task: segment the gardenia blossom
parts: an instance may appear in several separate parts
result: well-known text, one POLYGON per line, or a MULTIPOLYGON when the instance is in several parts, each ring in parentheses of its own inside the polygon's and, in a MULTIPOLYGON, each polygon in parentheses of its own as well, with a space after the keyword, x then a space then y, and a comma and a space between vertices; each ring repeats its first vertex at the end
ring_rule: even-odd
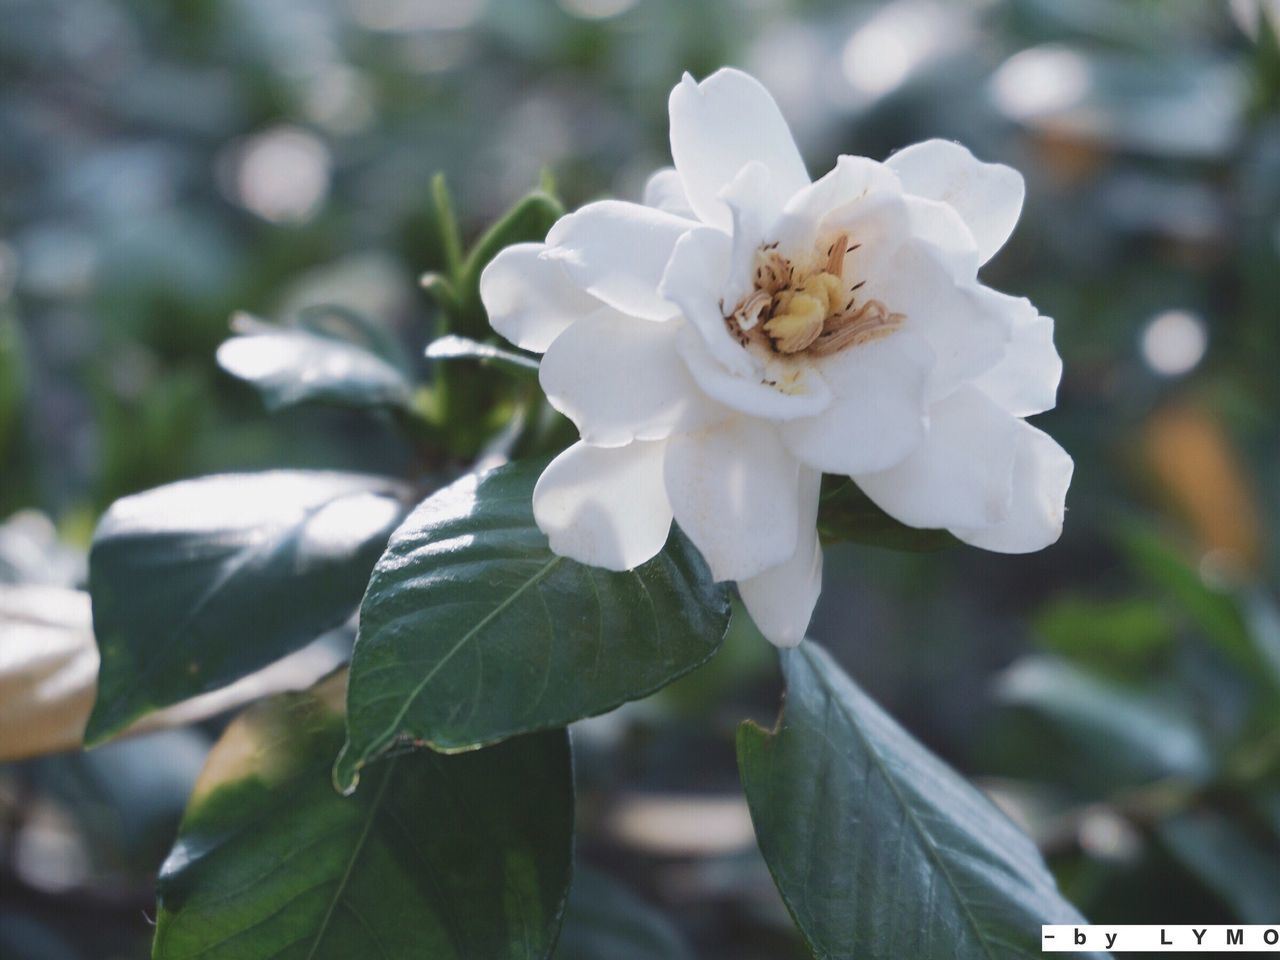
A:
POLYGON ((687 74, 669 97, 673 167, 652 175, 642 204, 608 200, 590 204, 556 222, 543 244, 518 244, 499 253, 482 276, 481 291, 493 328, 517 346, 543 354, 539 380, 550 402, 576 424, 582 438, 549 464, 534 490, 533 513, 556 553, 611 570, 633 569, 663 548, 673 518, 702 553, 717 581, 736 581, 743 601, 762 632, 776 645, 794 645, 803 638, 820 591, 822 552, 815 532, 821 474, 847 475, 889 515, 915 528, 944 528, 971 545, 1006 553, 1037 551, 1059 538, 1073 463, 1057 443, 1022 419, 1053 407, 1062 365, 1052 343, 1052 323, 1027 302, 981 285, 977 270, 1004 244, 1019 216, 1024 194, 1022 176, 1007 166, 980 162, 961 146, 935 139, 904 149, 885 162, 841 155, 832 171, 812 183, 787 126, 769 92, 743 72, 725 68, 698 84, 687 74))

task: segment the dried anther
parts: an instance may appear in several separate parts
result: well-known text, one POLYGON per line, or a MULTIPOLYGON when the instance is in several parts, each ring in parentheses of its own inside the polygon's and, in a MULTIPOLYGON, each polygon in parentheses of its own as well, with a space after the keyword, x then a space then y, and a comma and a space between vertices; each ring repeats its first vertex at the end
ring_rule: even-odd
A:
POLYGON ((822 334, 813 342, 810 352, 817 356, 826 356, 837 353, 846 348, 872 342, 890 334, 899 327, 906 318, 904 314, 891 312, 878 300, 868 300, 854 313, 847 313, 827 324, 822 334))
POLYGON ((793 355, 806 351, 815 356, 825 356, 886 336, 902 324, 905 315, 891 312, 878 300, 866 300, 859 305, 857 294, 867 280, 850 285, 844 280, 845 257, 860 248, 860 243, 849 244, 848 233, 842 232, 816 248, 811 262, 798 264, 779 252, 777 242, 763 246, 756 252, 753 267, 753 289, 725 319, 730 331, 743 347, 758 345, 778 354, 793 355))

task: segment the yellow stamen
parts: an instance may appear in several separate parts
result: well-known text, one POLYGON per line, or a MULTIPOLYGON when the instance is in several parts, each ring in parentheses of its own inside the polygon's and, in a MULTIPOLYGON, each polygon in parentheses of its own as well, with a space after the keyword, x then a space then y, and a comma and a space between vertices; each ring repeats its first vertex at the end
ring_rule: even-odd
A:
POLYGON ((826 300, 802 291, 790 291, 780 295, 777 301, 778 309, 772 318, 765 322, 764 329, 778 351, 785 354, 796 353, 806 348, 821 334, 827 310, 826 300))
POLYGON ((826 318, 840 309, 845 293, 841 281, 832 274, 824 272, 810 277, 798 288, 780 293, 776 298, 774 316, 764 323, 764 329, 778 351, 785 354, 800 352, 809 346, 822 334, 826 318))
POLYGON ((844 278, 845 258, 861 244, 850 245, 848 231, 842 231, 815 249, 810 258, 794 261, 780 252, 776 243, 757 249, 753 262, 753 289, 725 319, 731 333, 745 348, 792 355, 806 351, 815 356, 824 356, 886 336, 898 328, 906 317, 889 311, 881 301, 870 299, 858 303, 858 293, 866 280, 849 285, 844 278))

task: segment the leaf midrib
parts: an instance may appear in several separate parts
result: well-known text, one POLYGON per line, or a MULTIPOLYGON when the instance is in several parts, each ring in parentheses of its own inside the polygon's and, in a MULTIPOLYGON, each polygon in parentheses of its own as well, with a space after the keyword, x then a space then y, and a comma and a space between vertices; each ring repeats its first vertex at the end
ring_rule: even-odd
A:
POLYGON ((403 704, 390 724, 374 738, 368 741, 369 747, 362 751, 361 763, 395 736, 400 724, 417 699, 443 667, 470 641, 528 590, 543 579, 564 559, 557 555, 551 557, 544 565, 472 627, 444 654, 405 698, 403 704))
MULTIPOLYGON (((858 717, 850 713, 851 726, 898 802, 929 857, 934 863, 958 903, 967 922, 973 930, 984 953, 991 960, 999 960, 993 949, 936 847, 931 835, 917 817, 913 808, 902 792, 884 760, 858 721, 858 717)), ((828 698, 840 703, 840 699, 821 671, 814 669, 814 673, 828 698)))
POLYGON ((393 776, 398 759, 392 759, 389 764, 387 771, 369 808, 366 821, 342 876, 326 911, 307 955, 307 960, 314 959, 338 905, 344 894, 355 866, 364 847, 393 776))

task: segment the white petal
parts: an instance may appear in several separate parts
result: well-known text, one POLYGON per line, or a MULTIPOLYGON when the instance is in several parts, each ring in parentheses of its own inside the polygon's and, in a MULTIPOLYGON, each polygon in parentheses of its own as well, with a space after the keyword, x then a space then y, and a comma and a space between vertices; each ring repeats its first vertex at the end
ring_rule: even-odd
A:
POLYGON ((637 442, 618 448, 598 448, 579 442, 565 450, 550 463, 539 478, 533 494, 533 509, 537 525, 549 538, 551 549, 556 553, 589 565, 617 571, 631 569, 656 556, 667 539, 672 515, 663 480, 664 442, 637 442))
POLYGON ((729 333, 724 321, 721 293, 729 265, 733 240, 716 229, 703 227, 692 230, 679 240, 662 284, 662 294, 678 306, 689 323, 677 339, 677 347, 702 390, 712 399, 744 413, 777 421, 812 416, 827 407, 832 395, 819 373, 804 361, 789 361, 779 358, 767 364, 747 351, 729 333), (771 384, 788 382, 786 393, 771 384))
POLYGON ((507 247, 498 253, 485 268, 480 278, 480 293, 492 327, 502 336, 520 348, 540 353, 575 320, 600 307, 600 302, 583 291, 570 280, 559 263, 542 258, 544 244, 523 243, 507 247))
POLYGON ((976 277, 979 265, 977 246, 971 232, 955 209, 949 204, 909 195, 906 200, 912 235, 933 245, 955 279, 962 282, 973 281, 976 277))
POLYGON ((658 170, 650 176, 645 185, 642 204, 688 219, 696 219, 685 192, 682 180, 674 167, 666 167, 658 170))
POLYGON ((989 301, 1003 303, 1012 332, 1003 357, 996 364, 976 378, 973 383, 1007 411, 1018 417, 1027 417, 1055 407, 1057 390, 1062 374, 1062 362, 1053 342, 1054 320, 1041 316, 1029 300, 990 291, 989 301))
POLYGON ((731 265, 732 241, 726 234, 711 228, 695 228, 681 237, 676 244, 659 288, 662 296, 677 308, 702 337, 711 355, 729 371, 745 376, 756 376, 759 364, 754 363, 749 353, 729 334, 724 321, 725 306, 721 301, 731 265))
POLYGON ((822 361, 822 375, 834 394, 831 404, 817 416, 791 421, 780 427, 788 448, 808 466, 825 472, 849 475, 884 470, 903 460, 919 444, 925 433, 927 408, 926 387, 934 361, 933 352, 924 338, 903 329, 882 339, 853 347, 822 361))
POLYGON ((697 84, 688 73, 672 92, 669 100, 671 149, 676 168, 680 173, 690 204, 702 221, 728 230, 731 220, 729 209, 720 198, 720 193, 750 161, 761 161, 771 172, 768 203, 780 209, 785 200, 810 182, 790 131, 771 95, 757 80, 738 70, 724 68, 697 84))
POLYGON ((557 221, 548 234, 546 256, 561 264, 569 277, 586 291, 622 312, 652 320, 665 320, 675 315, 675 309, 658 295, 658 287, 677 240, 695 223, 669 213, 632 203, 608 200, 587 205, 557 221))
POLYGON ((863 292, 868 298, 881 301, 889 311, 906 315, 903 327, 925 336, 938 359, 931 377, 929 392, 932 399, 941 399, 960 385, 993 366, 1003 355, 1010 333, 1003 302, 987 297, 989 291, 974 280, 964 283, 957 282, 942 252, 932 244, 914 239, 902 245, 876 272, 870 274, 863 292))
POLYGON ((881 508, 904 524, 920 528, 986 527, 1003 521, 1010 508, 1014 457, 1019 441, 1021 422, 1004 411, 974 387, 964 386, 932 408, 929 429, 924 439, 906 459, 888 470, 853 477, 861 489, 881 508))
POLYGON ((953 528, 952 532, 960 539, 973 545, 996 552, 1017 554, 1037 551, 1055 542, 1060 536, 1063 525, 1066 493, 1073 473, 1073 460, 1050 436, 1020 420, 1020 440, 1013 469, 1012 498, 1008 514, 1003 521, 985 528, 953 528))
POLYGON ((576 424, 584 441, 596 446, 620 446, 635 440, 654 440, 666 438, 674 428, 695 429, 725 415, 699 388, 676 349, 676 336, 685 325, 678 322, 659 324, 632 318, 606 307, 578 321, 553 342, 543 358, 539 372, 540 382, 551 404, 576 424))
POLYGON ((903 192, 898 177, 883 164, 868 158, 840 155, 831 171, 793 195, 786 203, 774 239, 778 240, 783 251, 792 255, 807 256, 821 231, 822 222, 830 215, 844 221, 858 208, 849 206, 886 194, 899 195, 903 192))
POLYGON ((984 263, 1001 248, 1012 232, 1020 215, 1025 193, 1024 179, 1017 170, 1007 166, 979 161, 964 147, 952 142, 935 139, 910 146, 893 155, 885 162, 900 175, 905 190, 915 195, 947 203, 956 209, 976 240, 980 261, 984 263))
POLYGON ((762 164, 754 161, 745 166, 721 194, 732 215, 732 241, 727 279, 724 287, 720 292, 719 303, 735 304, 752 291, 755 253, 765 240, 766 233, 774 224, 780 211, 763 205, 758 198, 767 193, 770 180, 769 170, 762 164))
POLYGON ((665 470, 666 488, 678 523, 703 554, 716 580, 745 580, 787 560, 796 548, 799 512, 798 493, 799 463, 786 450, 772 425, 741 417, 696 433, 675 435, 668 442, 665 470))
POLYGON ((788 560, 738 584, 740 596, 757 627, 771 643, 781 647, 793 647, 803 640, 821 591, 823 558, 816 527, 821 474, 816 471, 802 467, 799 478, 799 497, 798 540, 796 549, 788 560))
POLYGON ((814 416, 827 408, 832 401, 833 394, 820 373, 804 361, 790 361, 780 357, 746 376, 730 372, 712 356, 703 338, 691 328, 685 326, 677 337, 676 346, 697 384, 709 398, 736 411, 752 416, 779 422, 814 416), (785 391, 777 387, 781 383, 788 384, 785 391))
MULTIPOLYGON (((896 260, 904 245, 912 241, 910 219, 905 196, 888 190, 877 190, 862 196, 830 212, 821 219, 816 236, 801 241, 811 245, 817 237, 825 238, 838 231, 847 231, 850 249, 844 260, 843 275, 850 283, 865 281, 868 285, 860 290, 863 298, 875 296, 872 292, 878 282, 892 277, 897 269, 896 260)), ((797 247, 797 254, 803 256, 803 247, 797 247)))

